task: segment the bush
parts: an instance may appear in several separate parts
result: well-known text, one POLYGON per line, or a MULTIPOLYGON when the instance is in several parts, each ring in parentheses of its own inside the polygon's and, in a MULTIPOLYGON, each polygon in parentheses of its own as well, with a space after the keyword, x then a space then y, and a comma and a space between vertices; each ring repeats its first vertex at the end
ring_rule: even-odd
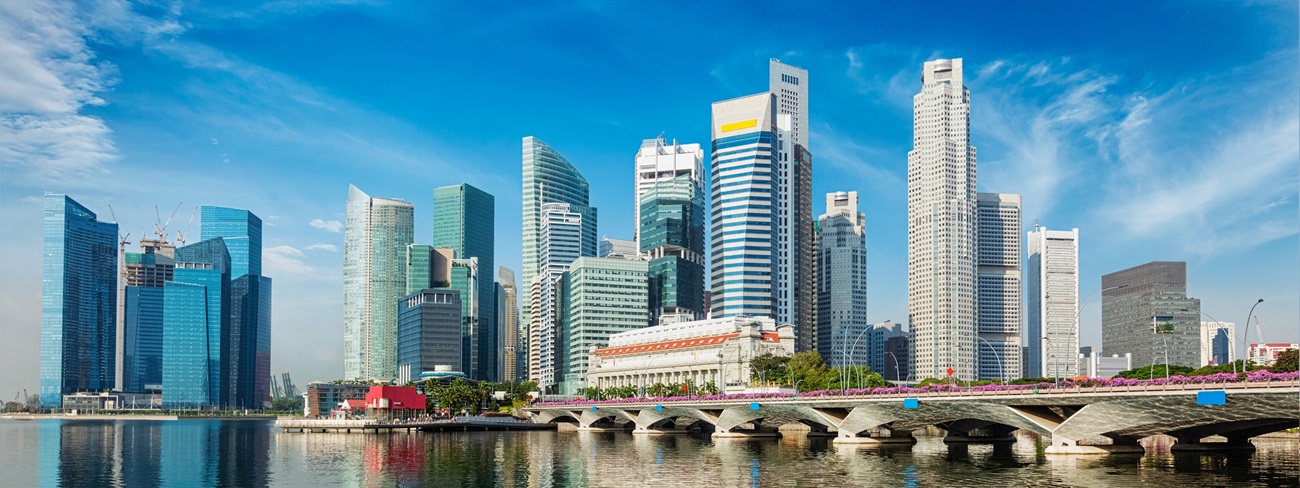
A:
POLYGON ((1299 369, 1300 363, 1300 350, 1293 349, 1289 349, 1280 353, 1276 358, 1273 365, 1268 368, 1270 372, 1277 373, 1295 372, 1299 369))

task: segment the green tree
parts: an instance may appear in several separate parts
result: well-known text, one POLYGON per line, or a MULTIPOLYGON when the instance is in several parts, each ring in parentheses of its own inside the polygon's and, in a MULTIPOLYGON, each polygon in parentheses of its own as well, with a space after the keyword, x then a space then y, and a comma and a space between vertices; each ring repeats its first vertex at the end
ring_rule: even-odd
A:
POLYGON ((715 395, 719 393, 718 385, 713 381, 709 381, 700 387, 701 394, 710 395, 715 395))
POLYGON ((766 353, 755 357, 750 361, 751 375, 751 381, 761 384, 789 384, 789 378, 788 365, 791 359, 791 356, 778 356, 770 353, 766 353))
POLYGON ((851 366, 843 368, 832 368, 828 373, 827 389, 870 388, 892 386, 879 373, 872 371, 870 367, 864 366, 851 366), (847 382, 841 384, 841 378, 847 382))
MULTIPOLYGON (((599 388, 595 387, 586 387, 579 390, 579 395, 585 399, 590 400, 597 400, 602 398, 602 393, 599 388)), ((607 394, 606 397, 610 397, 607 394)))
POLYGON ((800 390, 807 391, 827 389, 832 380, 838 380, 838 378, 832 378, 831 370, 824 362, 819 353, 815 351, 806 351, 797 353, 790 358, 786 366, 790 385, 797 385, 800 390))
POLYGON ((1300 351, 1293 349, 1289 349, 1280 353, 1274 361, 1273 365, 1268 368, 1272 373, 1292 372, 1297 372, 1300 361, 1300 351))
MULTIPOLYGON (((1130 379, 1143 379, 1166 378, 1166 365, 1162 364, 1156 364, 1134 368, 1126 371, 1118 373, 1115 377, 1130 379)), ((1179 365, 1168 365, 1167 376, 1183 375, 1186 376, 1194 370, 1193 368, 1179 365)))
POLYGON ((5 412, 21 412, 26 410, 26 405, 15 401, 5 402, 5 412))
POLYGON ((301 414, 302 410, 302 398, 297 396, 292 397, 286 397, 273 399, 271 409, 272 411, 281 412, 295 412, 301 414))

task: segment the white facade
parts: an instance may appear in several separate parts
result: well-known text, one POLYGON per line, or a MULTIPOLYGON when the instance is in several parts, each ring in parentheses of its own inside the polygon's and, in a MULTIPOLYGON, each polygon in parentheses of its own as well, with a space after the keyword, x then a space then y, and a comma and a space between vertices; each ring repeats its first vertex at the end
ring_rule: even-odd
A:
POLYGON ((772 58, 769 63, 769 91, 774 99, 778 144, 774 170, 775 182, 775 216, 772 224, 776 239, 774 279, 774 295, 777 323, 795 324, 801 348, 811 348, 814 336, 811 323, 816 293, 799 293, 813 290, 815 284, 808 280, 812 272, 812 238, 810 228, 812 224, 810 168, 811 158, 808 152, 808 71, 772 58))
POLYGON ((1130 352, 1123 355, 1113 354, 1109 356, 1102 356, 1094 351, 1089 354, 1077 354, 1077 364, 1072 367, 1071 371, 1078 371, 1078 373, 1070 376, 1086 376, 1092 378, 1111 378, 1123 371, 1132 370, 1132 358, 1130 352))
POLYGON ((373 198, 350 184, 344 225, 343 287, 344 375, 346 379, 391 379, 397 376, 396 344, 397 302, 406 294, 406 249, 414 240, 414 208, 412 203, 393 199, 373 198))
POLYGON ((637 241, 612 238, 605 236, 600 239, 596 257, 606 258, 607 257, 634 260, 640 260, 640 254, 637 248, 637 241))
POLYGON ((976 375, 976 265, 975 261, 976 151, 970 144, 969 92, 963 84, 962 59, 941 59, 925 63, 922 72, 922 89, 914 98, 914 148, 908 154, 908 298, 911 362, 916 378, 944 377, 950 367, 958 378, 969 379, 976 375))
POLYGON ((543 388, 558 381, 556 374, 556 354, 558 345, 557 322, 557 285, 564 272, 568 271, 571 263, 582 255, 582 246, 585 239, 582 213, 571 211, 571 205, 563 203, 546 203, 541 205, 538 272, 530 288, 530 373, 530 380, 535 381, 543 388), (536 362, 531 361, 533 357, 537 358, 536 362))
POLYGON ((1292 343, 1268 343, 1264 344, 1252 343, 1249 346, 1247 359, 1261 366, 1272 366, 1278 355, 1287 350, 1300 349, 1300 344, 1292 343))
POLYGON ((660 136, 656 138, 643 141, 635 159, 635 196, 633 204, 634 212, 634 228, 633 249, 636 249, 641 225, 640 214, 641 197, 657 183, 685 174, 689 175, 697 182, 699 194, 703 194, 704 174, 702 164, 702 150, 700 144, 689 144, 679 145, 675 139, 670 144, 660 136))
POLYGON ((794 354, 794 331, 788 326, 778 327, 771 318, 731 316, 723 318, 679 323, 649 327, 612 335, 607 347, 593 350, 587 377, 588 384, 602 389, 614 386, 634 386, 639 388, 659 383, 669 384, 689 381, 698 386, 712 381, 722 390, 741 390, 751 383, 749 360, 765 353, 786 356, 794 354))
POLYGON ((1236 354, 1235 323, 1229 322, 1211 322, 1201 321, 1201 332, 1200 349, 1201 355, 1200 366, 1214 364, 1227 364, 1237 360, 1236 354))
POLYGON ((1079 233, 1077 228, 1067 231, 1054 231, 1035 226, 1035 231, 1027 233, 1028 262, 1027 266, 1026 329, 1024 337, 1029 357, 1026 363, 1030 369, 1023 374, 1027 377, 1054 377, 1059 367, 1061 377, 1071 377, 1079 374, 1072 361, 1078 350, 1079 271, 1078 244, 1079 233))
POLYGON ((712 141, 718 149, 712 152, 711 213, 711 316, 717 318, 738 315, 771 317, 775 312, 773 301, 776 232, 773 207, 777 189, 773 176, 777 149, 775 117, 775 99, 769 92, 718 102, 712 104, 712 141))
POLYGON ((1022 303, 1021 196, 1016 194, 977 193, 977 202, 977 342, 978 379, 1012 379, 1021 377, 1021 318, 1022 303))
POLYGON ((870 326, 867 319, 867 253, 865 243, 865 215, 858 211, 858 198, 857 191, 826 193, 826 213, 819 217, 819 231, 817 259, 817 323, 816 340, 817 350, 828 365, 834 367, 849 365, 872 365, 872 348, 869 343, 873 337, 863 337, 870 326))

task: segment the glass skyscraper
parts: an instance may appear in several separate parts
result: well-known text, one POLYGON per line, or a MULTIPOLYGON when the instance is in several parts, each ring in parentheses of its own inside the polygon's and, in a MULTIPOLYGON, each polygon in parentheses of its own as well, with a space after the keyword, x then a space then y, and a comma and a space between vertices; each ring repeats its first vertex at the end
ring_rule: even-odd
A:
POLYGON ((419 380, 420 373, 435 370, 435 366, 446 365, 458 368, 462 363, 462 310, 459 292, 447 289, 435 290, 425 288, 402 299, 398 305, 398 342, 397 357, 400 383, 419 380))
POLYGON ((563 372, 560 391, 567 394, 576 394, 579 388, 587 386, 588 357, 593 346, 606 346, 613 334, 646 327, 649 323, 646 262, 616 258, 579 257, 562 276, 561 291, 560 346, 558 352, 558 367, 563 372))
POLYGON ((231 277, 236 278, 246 274, 261 275, 262 261, 262 220, 248 210, 203 205, 200 209, 200 240, 208 240, 218 236, 223 238, 231 256, 231 277))
POLYGON ((124 325, 125 335, 123 358, 123 391, 134 392, 156 391, 161 390, 164 323, 164 287, 155 287, 128 286, 124 288, 125 313, 124 325))
POLYGON ((231 318, 231 259, 223 238, 217 237, 176 249, 173 279, 164 286, 163 341, 163 404, 175 408, 215 405, 230 406, 234 400, 233 394, 237 380, 232 375, 239 352, 230 348, 231 318))
POLYGON ((115 388, 116 358, 117 224, 99 221, 94 213, 66 195, 46 193, 44 200, 40 398, 43 406, 56 408, 62 406, 62 395, 83 391, 98 391, 115 388))
POLYGON ((482 358, 479 354, 482 337, 481 329, 483 322, 478 314, 479 304, 485 297, 479 296, 480 282, 478 258, 452 260, 451 270, 450 289, 458 292, 461 306, 461 340, 462 346, 460 367, 470 378, 478 380, 492 380, 476 376, 476 372, 480 371, 482 358))
POLYGON ((835 192, 826 194, 826 212, 818 220, 818 267, 816 348, 828 365, 834 367, 853 365, 873 365, 875 346, 872 335, 866 331, 871 327, 867 317, 867 251, 865 243, 865 215, 858 211, 858 192, 835 192))
POLYGON ((230 376, 225 401, 232 407, 259 408, 270 402, 270 380, 271 278, 262 275, 262 220, 248 210, 203 205, 200 209, 201 220, 200 237, 203 241, 221 236, 230 254, 231 266, 230 328, 227 347, 230 352, 225 369, 230 376))
POLYGON ((434 190, 433 246, 437 248, 448 248, 453 250, 457 259, 477 259, 478 269, 489 272, 489 279, 478 279, 476 294, 478 327, 474 354, 478 368, 473 371, 465 371, 469 376, 480 380, 495 381, 500 380, 499 362, 502 346, 500 339, 501 335, 496 326, 496 313, 495 286, 490 274, 495 268, 494 259, 494 219, 495 205, 493 196, 468 184, 439 187, 434 190))
POLYGON ((706 313, 703 302, 704 264, 704 227, 705 223, 704 196, 700 183, 691 174, 685 174, 656 183, 642 195, 638 214, 642 218, 639 224, 640 252, 649 257, 651 323, 658 324, 663 317, 676 317, 677 321, 702 319, 706 313))
POLYGON ((396 314, 398 301, 406 295, 406 252, 414 237, 414 208, 411 203, 393 199, 373 198, 350 184, 344 228, 343 299, 344 339, 344 374, 346 379, 391 379, 397 377, 396 344, 396 314))

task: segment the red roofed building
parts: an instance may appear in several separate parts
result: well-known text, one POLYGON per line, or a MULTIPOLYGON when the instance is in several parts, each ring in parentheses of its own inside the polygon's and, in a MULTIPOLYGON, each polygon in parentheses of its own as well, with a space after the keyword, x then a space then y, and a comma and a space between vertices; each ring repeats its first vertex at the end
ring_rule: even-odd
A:
POLYGON ((416 387, 396 386, 371 386, 369 392, 365 398, 365 407, 368 417, 384 420, 423 416, 426 409, 426 395, 418 393, 416 387))
POLYGON ((793 354, 795 338, 792 325, 777 326, 769 317, 734 317, 676 323, 638 329, 613 335, 607 347, 592 349, 587 377, 588 386, 601 388, 629 386, 642 387, 659 383, 669 384, 689 381, 699 386, 713 381, 722 390, 742 390, 750 384, 749 359, 766 353, 788 356, 793 354))
POLYGON ((1261 344, 1253 343, 1249 345, 1247 358, 1262 366, 1271 366, 1276 359, 1278 355, 1287 350, 1300 348, 1300 344, 1292 343, 1271 343, 1261 344))

